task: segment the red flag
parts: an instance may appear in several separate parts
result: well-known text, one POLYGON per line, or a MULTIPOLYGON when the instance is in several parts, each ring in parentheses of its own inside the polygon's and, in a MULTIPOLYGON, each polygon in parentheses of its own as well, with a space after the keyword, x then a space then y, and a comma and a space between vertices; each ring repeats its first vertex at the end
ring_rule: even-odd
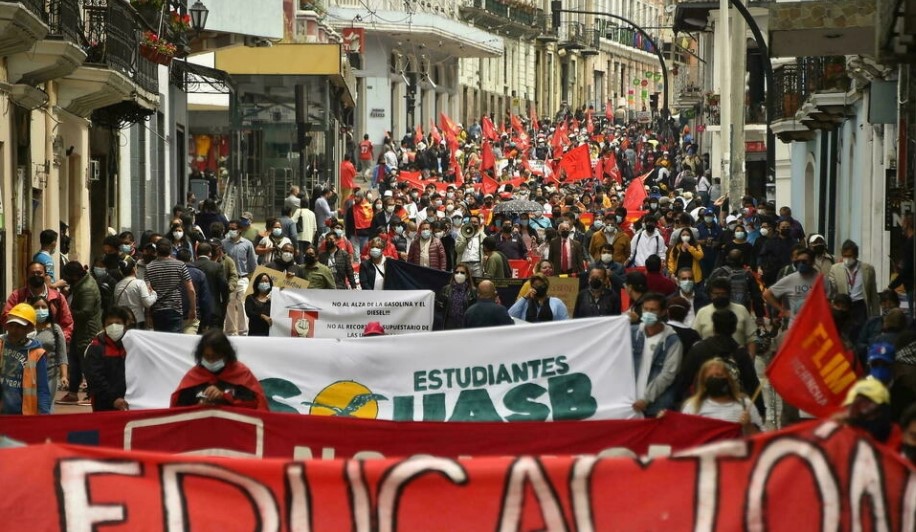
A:
POLYGON ((567 126, 565 120, 556 128, 553 136, 551 140, 551 145, 555 147, 555 148, 561 146, 565 137, 567 133, 567 126))
POLYGON ((603 180, 604 169, 605 165, 604 166, 605 158, 603 157, 599 157, 595 166, 593 174, 595 179, 599 180, 603 180))
POLYGON ((438 129, 435 125, 431 125, 431 136, 434 143, 438 144, 441 142, 442 138, 440 133, 438 129))
POLYGON ((523 125, 520 120, 519 117, 514 114, 510 116, 510 122, 513 129, 520 136, 527 136, 525 131, 523 125))
POLYGON ((825 417, 835 412, 844 399, 848 390, 858 378, 853 368, 852 354, 847 351, 837 332, 825 291, 823 275, 818 275, 817 281, 809 292, 805 301, 795 318, 777 354, 768 367, 766 372, 773 387, 786 402, 818 417, 825 417))
POLYGON ((627 221, 634 222, 642 216, 643 212, 642 207, 643 201, 647 196, 644 186, 644 179, 649 175, 647 174, 633 179, 625 190, 623 206, 627 211, 627 221))
POLYGON ((463 173, 460 163, 459 165, 456 157, 452 157, 452 163, 451 165, 454 171, 455 175, 455 183, 454 183, 456 187, 462 187, 464 184, 464 180, 463 173))
POLYGON ((484 116, 481 120, 482 132, 484 138, 494 142, 498 139, 498 135, 495 129, 494 125, 492 121, 488 116, 484 116))
POLYGON ((506 134, 505 121, 503 120, 501 120, 499 128, 500 136, 504 134, 506 134))
POLYGON ((539 129, 539 123, 535 108, 536 107, 532 104, 529 110, 529 116, 531 123, 532 128, 536 133, 539 129))
POLYGON ((415 128, 415 143, 420 143, 423 137, 423 135, 422 126, 418 123, 415 128))
POLYGON ((495 157, 493 153, 491 143, 488 141, 483 141, 481 147, 481 160, 480 169, 482 172, 486 170, 491 168, 495 168, 495 157))
POLYGON ((590 135, 592 135, 594 131, 594 126, 592 118, 592 109, 588 109, 586 115, 587 113, 587 121, 586 125, 587 133, 590 135))
POLYGON ((560 161, 560 169, 565 171, 567 181, 571 181, 585 179, 592 177, 592 171, 590 161, 590 153, 587 145, 583 144, 567 152, 560 161))
POLYGON ((580 125, 578 119, 574 118, 572 120, 572 124, 571 126, 573 131, 577 136, 578 134, 580 129, 580 125))
POLYGON ((609 174, 610 178, 619 184, 622 184, 622 178, 615 154, 612 151, 604 162, 603 173, 609 174))
POLYGON ((455 125, 445 113, 440 113, 440 124, 442 133, 447 136, 448 134, 457 135, 457 129, 455 125))
POLYGON ((611 102, 609 98, 606 103, 605 114, 605 118, 609 121, 613 119, 613 111, 611 107, 611 102))
POLYGON ((497 190, 499 185, 497 181, 487 175, 483 175, 482 180, 482 189, 484 194, 495 194, 497 190))

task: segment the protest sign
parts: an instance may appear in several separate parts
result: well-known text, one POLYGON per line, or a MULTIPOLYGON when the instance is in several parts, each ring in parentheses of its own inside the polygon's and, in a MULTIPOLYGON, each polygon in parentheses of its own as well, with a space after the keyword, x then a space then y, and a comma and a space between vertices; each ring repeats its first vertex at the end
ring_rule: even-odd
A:
POLYGON ((274 288, 289 288, 304 289, 308 288, 309 284, 307 280, 292 276, 288 276, 286 272, 282 272, 262 265, 256 268, 254 273, 251 277, 252 281, 249 285, 245 295, 249 295, 253 292, 255 283, 253 281, 259 277, 263 273, 268 274, 272 280, 274 288))
POLYGON ((580 291, 580 278, 574 277, 560 276, 562 277, 549 277, 549 295, 560 299, 566 306, 568 313, 572 317, 579 291, 580 291))
MULTIPOLYGON (((635 383, 628 321, 621 317, 546 322, 534 327, 512 326, 366 338, 338 339, 314 338, 305 344, 298 338, 230 337, 240 361, 248 366, 264 387, 271 410, 278 411, 396 420, 453 421, 513 421, 615 419, 636 417, 631 405, 635 400, 635 383)), ((127 393, 125 398, 133 409, 164 408, 183 375, 191 368, 198 337, 134 330, 125 335, 127 393)))
POLYGON ((297 461, 202 457, 51 444, 0 450, 0 482, 5 487, 0 506, 4 527, 10 530, 354 530, 359 532, 405 530, 802 530, 916 530, 916 473, 893 451, 849 428, 829 423, 804 425, 791 431, 708 445, 664 458, 577 456, 512 456, 456 459, 423 455, 397 459, 297 461))
POLYGON ((367 323, 375 321, 381 323, 387 334, 396 334, 432 331, 434 294, 427 290, 398 291, 354 290, 311 290, 275 289, 271 293, 271 320, 270 337, 318 338, 346 338, 360 337, 367 323))
POLYGON ((363 457, 397 457, 418 454, 433 454, 444 457, 561 454, 593 454, 628 451, 640 455, 662 456, 709 442, 740 437, 739 424, 671 412, 662 417, 642 420, 604 420, 585 423, 566 421, 547 423, 504 423, 500 422, 456 423, 411 422, 408 426, 401 422, 267 412, 240 408, 196 408, 118 411, 60 416, 0 416, 4 434, 23 443, 43 443, 47 441, 160 452, 302 459, 325 459, 363 457))

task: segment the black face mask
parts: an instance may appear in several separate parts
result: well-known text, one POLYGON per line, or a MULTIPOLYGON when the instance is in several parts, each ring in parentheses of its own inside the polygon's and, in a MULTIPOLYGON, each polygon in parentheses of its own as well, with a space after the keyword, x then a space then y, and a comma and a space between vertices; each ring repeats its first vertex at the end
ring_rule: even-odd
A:
POLYGON ((310 265, 308 266, 314 265, 317 261, 317 257, 313 255, 305 255, 304 260, 305 264, 310 265))
POLYGON ((779 231, 781 235, 787 237, 791 235, 791 229, 789 228, 784 228, 779 231))
POLYGON ((570 232, 568 231, 560 231, 559 234, 561 238, 566 238, 569 236, 570 232))
POLYGON ((712 303, 715 309, 721 309, 728 308, 730 303, 730 298, 726 296, 721 296, 712 298, 712 303))
POLYGON ((45 283, 45 279, 43 275, 31 275, 28 279, 28 284, 33 288, 38 288, 42 287, 45 283))
POLYGON ((650 233, 654 233, 656 226, 654 225, 646 225, 646 232, 652 234, 650 233))
POLYGON ((741 265, 741 260, 739 259, 729 258, 725 260, 726 264, 732 267, 740 267, 741 265))
POLYGON ((596 278, 589 281, 589 285, 593 290, 597 290, 602 288, 604 284, 602 280, 596 278))
POLYGON ((512 227, 510 226, 505 226, 501 229, 503 233, 507 233, 508 234, 512 232, 512 227))
POLYGON ((540 298, 540 297, 544 297, 547 293, 547 286, 541 286, 534 288, 534 289, 536 296, 540 298))
POLYGON ((727 396, 729 392, 729 384, 727 378, 719 377, 708 377, 705 381, 705 386, 710 397, 720 397, 727 396))
POLYGON ((867 431, 878 441, 885 442, 889 436, 893 425, 892 416, 890 405, 883 404, 878 406, 875 412, 871 414, 866 418, 849 418, 849 424, 858 427, 867 431))
POLYGON ((117 268, 119 260, 119 253, 109 253, 104 255, 103 262, 104 266, 108 269, 113 269, 117 268))

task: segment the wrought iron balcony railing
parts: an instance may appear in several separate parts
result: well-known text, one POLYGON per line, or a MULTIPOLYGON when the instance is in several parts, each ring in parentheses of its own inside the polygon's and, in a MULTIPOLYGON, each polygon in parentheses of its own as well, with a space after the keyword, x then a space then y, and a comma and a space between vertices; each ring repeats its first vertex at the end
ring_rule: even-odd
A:
POLYGON ((83 0, 83 31, 81 38, 87 54, 86 63, 103 66, 118 72, 133 80, 142 88, 154 94, 158 94, 158 78, 155 72, 156 65, 140 56, 139 48, 140 40, 140 25, 138 16, 125 0, 83 0))
POLYGON ((48 11, 49 37, 56 38, 61 38, 76 43, 80 43, 80 28, 82 27, 80 16, 79 0, 49 0, 47 5, 48 11))
POLYGON ((774 120, 792 118, 809 96, 814 93, 835 92, 846 92, 850 87, 850 80, 846 73, 845 57, 803 57, 797 59, 796 64, 783 65, 774 70, 774 120))
POLYGON ((48 18, 47 16, 47 12, 45 8, 45 0, 18 0, 19 3, 23 4, 26 8, 28 10, 43 21, 47 22, 48 18))

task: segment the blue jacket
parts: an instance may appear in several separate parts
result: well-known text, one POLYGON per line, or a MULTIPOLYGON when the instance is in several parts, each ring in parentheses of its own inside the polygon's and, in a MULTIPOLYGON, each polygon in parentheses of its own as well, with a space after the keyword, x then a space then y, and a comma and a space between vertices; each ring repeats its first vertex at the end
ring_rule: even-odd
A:
MULTIPOLYGON (((656 348, 651 360, 647 386, 644 397, 639 397, 649 403, 649 407, 645 413, 649 416, 653 416, 662 410, 670 408, 674 405, 675 397, 673 384, 679 370, 683 353, 682 345, 676 332, 672 327, 666 325, 661 333, 662 337, 656 348)), ((646 338, 643 324, 633 324, 631 328, 634 370, 637 379, 640 372, 646 338)))
MULTIPOLYGON (((560 321, 569 319, 568 311, 564 303, 559 299, 555 297, 548 297, 548 303, 553 315, 553 321, 560 321)), ((509 315, 517 319, 526 320, 529 298, 522 297, 515 302, 509 310, 509 315)))
POLYGON ((3 334, 0 338, 2 345, 0 353, 0 393, 2 393, 2 407, 0 413, 19 415, 23 414, 23 386, 29 384, 23 382, 25 367, 31 357, 35 365, 35 378, 34 389, 37 393, 38 413, 43 414, 49 414, 51 409, 51 394, 47 374, 47 356, 33 351, 37 349, 43 351, 41 344, 35 338, 28 338, 24 345, 18 347, 7 342, 7 335, 3 334), (37 361, 33 360, 38 357, 37 361))

